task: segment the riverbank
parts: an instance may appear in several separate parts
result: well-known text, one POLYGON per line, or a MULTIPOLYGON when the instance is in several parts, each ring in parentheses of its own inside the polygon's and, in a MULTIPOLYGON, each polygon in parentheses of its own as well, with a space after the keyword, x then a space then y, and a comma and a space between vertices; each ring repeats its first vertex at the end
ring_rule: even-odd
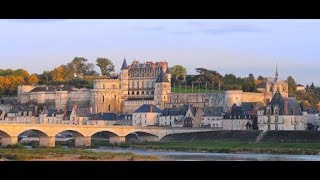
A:
POLYGON ((275 154, 310 155, 320 155, 320 143, 255 143, 239 142, 205 141, 189 141, 185 142, 178 141, 174 142, 152 142, 138 143, 123 145, 122 146, 141 148, 154 150, 171 151, 197 152, 223 153, 264 153, 275 154))
POLYGON ((27 148, 21 145, 12 146, 3 148, 0 148, 0 160, 4 161, 8 160, 25 161, 85 161, 90 160, 90 161, 94 160, 103 161, 154 161, 159 159, 156 156, 138 155, 131 153, 125 153, 103 152, 94 152, 84 148, 67 148, 59 146, 52 148, 27 148))

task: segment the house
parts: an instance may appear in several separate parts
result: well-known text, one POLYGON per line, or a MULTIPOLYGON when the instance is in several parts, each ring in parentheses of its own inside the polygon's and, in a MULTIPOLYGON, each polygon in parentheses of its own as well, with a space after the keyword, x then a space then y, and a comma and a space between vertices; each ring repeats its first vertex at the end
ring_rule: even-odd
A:
POLYGON ((185 105, 181 105, 177 107, 171 108, 165 108, 162 112, 159 118, 159 126, 165 126, 178 127, 182 127, 183 125, 182 119, 185 117, 190 105, 186 104, 185 105))
POLYGON ((102 126, 115 125, 117 121, 117 114, 113 113, 96 113, 98 114, 94 114, 87 120, 85 122, 86 125, 93 125, 102 126))
POLYGON ((259 130, 265 130, 263 131, 270 130, 306 130, 307 124, 308 115, 306 111, 301 111, 301 108, 298 103, 296 99, 292 97, 284 98, 283 97, 280 92, 274 93, 274 95, 270 103, 266 106, 261 108, 258 112, 258 126, 259 130))
POLYGON ((152 104, 145 104, 141 106, 134 112, 133 113, 132 119, 133 123, 132 122, 133 126, 154 126, 159 124, 159 121, 158 121, 160 114, 161 116, 162 111, 154 105, 152 104))
POLYGON ((89 120, 89 119, 92 115, 92 108, 78 108, 75 106, 72 111, 70 115, 70 120, 71 124, 77 125, 85 123, 85 121, 89 120))
POLYGON ((303 85, 299 84, 296 86, 296 91, 305 91, 305 87, 303 85))
POLYGON ((204 108, 204 113, 201 119, 201 127, 213 127, 217 126, 215 120, 219 120, 223 119, 223 115, 224 115, 223 111, 223 107, 208 107, 204 108))
POLYGON ((120 114, 119 116, 118 114, 117 120, 115 125, 124 126, 132 126, 132 116, 134 115, 130 114, 120 114))

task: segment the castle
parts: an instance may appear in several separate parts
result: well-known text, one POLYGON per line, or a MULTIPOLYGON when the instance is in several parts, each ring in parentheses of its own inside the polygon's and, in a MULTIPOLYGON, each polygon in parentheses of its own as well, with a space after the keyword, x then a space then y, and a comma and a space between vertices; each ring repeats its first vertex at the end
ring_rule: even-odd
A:
POLYGON ((18 87, 18 102, 23 104, 28 103, 44 104, 50 106, 60 109, 70 108, 74 105, 85 107, 91 106, 94 113, 104 112, 127 113, 132 113, 142 105, 145 104, 153 104, 162 110, 168 101, 168 95, 171 91, 171 76, 167 62, 150 62, 141 63, 138 61, 133 61, 131 65, 127 65, 125 58, 122 64, 121 71, 117 79, 94 79, 94 88, 91 90, 87 89, 83 89, 60 87, 54 88, 46 86, 37 86, 23 85, 18 87))

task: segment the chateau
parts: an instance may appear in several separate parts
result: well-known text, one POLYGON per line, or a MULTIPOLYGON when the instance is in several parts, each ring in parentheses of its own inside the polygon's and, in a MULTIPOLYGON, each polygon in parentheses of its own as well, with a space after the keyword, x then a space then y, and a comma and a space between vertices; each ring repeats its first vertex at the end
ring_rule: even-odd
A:
POLYGON ((94 79, 94 87, 92 90, 86 89, 59 87, 54 88, 46 86, 37 86, 23 85, 18 87, 18 101, 22 104, 30 103, 43 104, 54 107, 57 109, 71 108, 75 105, 83 107, 92 107, 93 113, 105 112, 124 113, 132 113, 142 105, 145 104, 152 104, 157 106, 158 108, 163 109, 168 99, 168 95, 171 91, 171 76, 167 62, 149 62, 141 63, 138 61, 134 61, 129 66, 124 58, 119 77, 112 79, 94 79))

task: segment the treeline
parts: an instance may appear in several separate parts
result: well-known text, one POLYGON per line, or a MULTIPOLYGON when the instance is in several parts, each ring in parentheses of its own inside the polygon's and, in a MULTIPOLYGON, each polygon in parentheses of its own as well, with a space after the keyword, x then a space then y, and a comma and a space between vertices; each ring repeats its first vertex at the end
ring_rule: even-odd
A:
POLYGON ((101 74, 94 70, 95 64, 89 63, 87 59, 82 57, 76 57, 70 62, 65 65, 61 65, 57 67, 50 71, 45 71, 39 75, 39 84, 53 85, 60 84, 74 86, 78 88, 93 88, 93 79, 110 77, 113 75, 110 73, 114 72, 114 64, 109 59, 105 58, 96 58, 96 64, 100 68, 101 74))
POLYGON ((35 74, 29 74, 29 72, 23 69, 11 70, 13 69, 0 69, 0 94, 1 96, 6 95, 15 95, 17 92, 17 86, 20 85, 30 85, 37 84, 39 80, 37 75, 35 74))

